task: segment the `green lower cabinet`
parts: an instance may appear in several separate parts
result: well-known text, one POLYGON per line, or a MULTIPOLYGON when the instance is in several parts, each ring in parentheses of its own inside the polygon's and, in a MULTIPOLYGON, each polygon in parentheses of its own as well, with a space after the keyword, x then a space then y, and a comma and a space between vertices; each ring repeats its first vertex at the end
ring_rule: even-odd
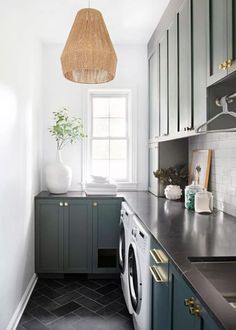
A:
POLYGON ((150 267, 152 291, 152 330, 170 330, 169 307, 169 291, 168 270, 169 266, 168 259, 159 245, 153 240, 150 253, 150 267))
POLYGON ((219 328, 203 307, 196 297, 193 292, 189 287, 184 280, 171 264, 170 269, 170 273, 169 275, 171 288, 170 293, 170 297, 171 305, 170 310, 171 326, 171 330, 189 330, 187 329, 196 330, 218 330, 219 328))
POLYGON ((120 215, 121 205, 122 199, 113 199, 109 200, 94 200, 93 203, 93 270, 92 268, 93 273, 119 273, 118 260, 119 231, 120 215))
POLYGON ((37 273, 56 273, 63 272, 63 202, 59 200, 40 200, 36 201, 35 234, 35 246, 36 244, 35 253, 36 265, 35 265, 37 273))
POLYGON ((75 273, 90 273, 92 269, 92 262, 91 258, 92 252, 92 202, 88 200, 80 200, 76 201, 72 200, 67 202, 66 207, 64 207, 64 272, 75 273))

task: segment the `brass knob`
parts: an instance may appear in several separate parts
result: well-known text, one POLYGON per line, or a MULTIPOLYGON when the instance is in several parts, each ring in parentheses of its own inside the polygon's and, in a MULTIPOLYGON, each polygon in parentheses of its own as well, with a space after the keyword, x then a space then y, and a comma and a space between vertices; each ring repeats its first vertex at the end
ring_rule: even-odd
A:
POLYGON ((231 58, 230 60, 227 61, 227 68, 230 68, 231 67, 233 62, 231 58))
POLYGON ((200 307, 199 305, 195 305, 195 306, 189 308, 189 311, 191 315, 196 316, 200 316, 201 312, 200 307))
POLYGON ((67 201, 66 203, 65 201, 64 206, 67 207, 68 205, 67 201))
POLYGON ((95 208, 97 206, 97 202, 94 202, 93 205, 95 208))
POLYGON ((59 206, 62 207, 63 205, 62 201, 61 203, 60 201, 59 206))
POLYGON ((192 296, 191 298, 185 299, 184 300, 184 305, 187 306, 191 306, 195 304, 195 300, 192 296))
POLYGON ((219 65, 219 69, 221 69, 226 70, 228 66, 228 61, 225 61, 219 65))

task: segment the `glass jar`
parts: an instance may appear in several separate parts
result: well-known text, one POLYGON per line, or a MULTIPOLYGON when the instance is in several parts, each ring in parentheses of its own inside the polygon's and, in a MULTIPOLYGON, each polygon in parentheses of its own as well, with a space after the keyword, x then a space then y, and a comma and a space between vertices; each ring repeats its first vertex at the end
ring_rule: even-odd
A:
POLYGON ((193 181, 191 185, 187 186, 186 185, 185 192, 185 207, 190 210, 194 210, 195 206, 195 195, 197 192, 201 192, 202 190, 201 186, 199 185, 194 181, 193 181))

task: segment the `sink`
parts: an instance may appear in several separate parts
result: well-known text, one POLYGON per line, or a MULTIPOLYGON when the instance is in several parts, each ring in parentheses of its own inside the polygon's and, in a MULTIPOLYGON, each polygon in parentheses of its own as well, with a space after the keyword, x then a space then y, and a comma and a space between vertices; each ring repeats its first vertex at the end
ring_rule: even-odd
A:
POLYGON ((221 258, 223 257, 215 258, 200 258, 188 258, 194 265, 203 275, 204 277, 208 279, 211 283, 222 295, 229 303, 232 307, 236 309, 236 258, 221 258))

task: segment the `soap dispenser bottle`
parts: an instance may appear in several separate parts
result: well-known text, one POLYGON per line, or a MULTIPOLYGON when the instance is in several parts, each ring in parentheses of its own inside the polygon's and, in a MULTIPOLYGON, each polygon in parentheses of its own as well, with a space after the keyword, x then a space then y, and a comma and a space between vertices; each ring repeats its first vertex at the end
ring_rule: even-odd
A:
POLYGON ((195 208, 195 195, 197 192, 201 192, 202 190, 201 186, 196 183, 196 181, 193 181, 191 185, 187 186, 186 185, 185 192, 185 207, 190 210, 194 210, 195 208))

